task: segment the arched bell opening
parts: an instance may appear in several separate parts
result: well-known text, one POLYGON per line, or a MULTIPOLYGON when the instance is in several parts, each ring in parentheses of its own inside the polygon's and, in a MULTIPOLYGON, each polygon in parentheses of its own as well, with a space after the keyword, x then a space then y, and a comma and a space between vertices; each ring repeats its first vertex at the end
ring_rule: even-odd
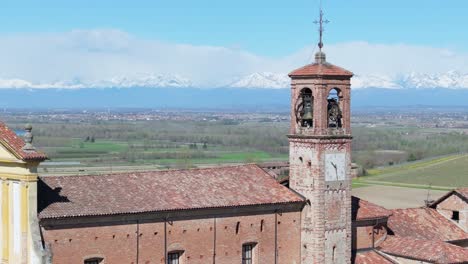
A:
POLYGON ((296 119, 299 125, 302 127, 308 128, 313 127, 313 113, 314 97, 313 97, 311 89, 307 88, 305 88, 300 91, 299 98, 297 98, 296 107, 296 119))
POLYGON ((342 98, 342 94, 340 89, 336 88, 332 88, 329 92, 327 99, 327 113, 328 127, 331 128, 342 128, 343 124, 342 123, 342 119, 343 117, 340 99, 342 98))

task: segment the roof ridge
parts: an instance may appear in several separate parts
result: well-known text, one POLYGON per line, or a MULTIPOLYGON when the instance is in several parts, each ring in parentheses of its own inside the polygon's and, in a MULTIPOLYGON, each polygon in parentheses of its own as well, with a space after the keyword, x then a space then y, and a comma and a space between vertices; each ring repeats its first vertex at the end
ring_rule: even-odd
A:
POLYGON ((84 177, 92 177, 115 176, 126 176, 130 174, 141 174, 155 172, 170 172, 193 171, 198 171, 229 168, 244 167, 257 167, 261 170, 267 174, 264 170, 259 167, 258 164, 252 163, 247 163, 245 164, 237 164, 227 165, 212 167, 206 167, 202 168, 198 167, 197 168, 177 169, 172 169, 152 170, 132 171, 124 172, 102 173, 94 174, 72 175, 58 175, 44 176, 40 176, 40 178, 55 178, 84 177))
POLYGON ((308 64, 292 71, 288 75, 289 77, 300 76, 326 76, 347 77, 351 78, 354 74, 350 71, 343 68, 344 67, 337 66, 331 63, 327 62, 328 63, 314 63, 308 64))
MULTIPOLYGON (((422 239, 411 237, 405 237, 393 235, 388 237, 382 244, 377 247, 378 250, 383 252, 387 254, 400 256, 409 258, 413 258, 417 260, 426 261, 438 261, 440 257, 446 257, 448 254, 447 250, 456 250, 463 251, 468 250, 462 247, 451 244, 444 241, 430 240, 426 239, 422 239), (405 244, 405 247, 410 247, 416 243, 419 247, 431 247, 435 246, 444 249, 440 251, 435 250, 430 253, 434 253, 437 255, 422 255, 418 253, 413 252, 411 253, 406 251, 399 248, 395 248, 395 244, 396 242, 405 244)), ((453 259, 457 259, 458 264, 458 256, 448 255, 449 257, 453 257, 453 259)), ((450 254, 454 252, 450 252, 450 254)))

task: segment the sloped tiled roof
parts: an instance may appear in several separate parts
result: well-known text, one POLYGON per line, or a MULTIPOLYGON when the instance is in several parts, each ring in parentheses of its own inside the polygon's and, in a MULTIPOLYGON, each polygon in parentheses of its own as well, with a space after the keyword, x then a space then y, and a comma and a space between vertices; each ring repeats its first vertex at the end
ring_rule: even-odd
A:
POLYGON ((468 249, 453 245, 445 242, 439 241, 422 240, 406 237, 389 236, 384 242, 379 245, 378 250, 393 256, 400 256, 406 258, 435 263, 445 264, 448 263, 468 263, 468 249))
POLYGON ((302 67, 293 71, 288 75, 291 77, 299 77, 322 76, 335 76, 351 78, 353 75, 353 73, 340 67, 334 65, 329 63, 314 63, 302 67))
POLYGON ((16 133, 6 126, 6 124, 0 121, 0 143, 2 143, 18 158, 25 161, 32 160, 37 160, 41 161, 47 159, 47 156, 43 153, 36 151, 27 151, 23 150, 25 143, 22 138, 17 135, 16 133))
POLYGON ((462 187, 464 188, 459 188, 451 191, 446 194, 431 204, 430 206, 434 208, 440 203, 449 197, 454 194, 457 194, 464 198, 466 202, 467 201, 468 203, 468 187, 462 187))
POLYGON ((354 196, 352 196, 352 221, 360 221, 378 219, 388 218, 392 213, 391 211, 372 203, 354 196))
POLYGON ((457 192, 463 196, 464 197, 468 199, 468 187, 463 187, 465 188, 459 188, 455 190, 457 192))
POLYGON ((364 252, 360 252, 356 253, 356 257, 354 263, 357 264, 393 264, 395 263, 391 261, 385 257, 374 251, 366 251, 364 252))
POLYGON ((78 176, 42 177, 39 186, 39 218, 53 218, 123 214, 208 208, 237 207, 241 206, 275 204, 300 203, 304 202, 302 197, 285 187, 279 184, 269 175, 257 165, 243 165, 235 166, 197 169, 126 173, 88 176, 78 176))
POLYGON ((388 221, 388 227, 394 234, 403 237, 413 237, 419 239, 423 239, 445 241, 452 241, 468 239, 468 233, 465 232, 455 224, 440 214, 435 209, 429 208, 413 208, 409 209, 400 209, 392 210, 393 214, 388 221))

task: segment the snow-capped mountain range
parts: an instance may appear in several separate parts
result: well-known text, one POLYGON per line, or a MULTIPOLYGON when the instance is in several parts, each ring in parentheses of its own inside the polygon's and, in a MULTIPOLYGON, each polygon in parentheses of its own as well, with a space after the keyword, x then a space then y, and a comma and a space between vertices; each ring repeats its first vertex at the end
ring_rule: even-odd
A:
MULTIPOLYGON (((410 88, 418 88, 422 89, 427 88, 468 89, 468 74, 464 74, 454 71, 450 71, 442 74, 433 74, 411 73, 393 77, 382 75, 357 75, 352 78, 352 87, 356 89, 371 88, 401 89, 410 88)), ((226 87, 243 88, 287 88, 290 84, 290 80, 287 74, 277 74, 266 72, 264 73, 256 73, 248 75, 229 85, 226 87)))
MULTIPOLYGON (((202 85, 196 84, 187 78, 177 75, 161 75, 152 74, 136 77, 117 77, 96 81, 89 81, 77 79, 69 81, 59 81, 48 83, 36 83, 20 79, 0 79, 0 88, 13 88, 18 89, 22 88, 35 89, 70 89, 93 88, 131 88, 135 87, 146 88, 180 88, 205 87, 202 85)), ((352 89, 378 88, 395 89, 425 89, 436 88, 459 89, 468 89, 468 74, 464 74, 456 71, 450 71, 445 73, 439 74, 410 73, 392 77, 384 75, 357 75, 352 78, 352 89)), ((281 73, 261 72, 247 75, 236 79, 235 81, 219 85, 218 88, 258 88, 279 89, 288 88, 290 85, 290 79, 287 74, 281 73)))
POLYGON ((93 88, 130 88, 134 87, 149 88, 157 87, 172 88, 179 88, 192 87, 193 85, 191 81, 178 75, 144 75, 137 77, 116 77, 108 79, 96 81, 89 81, 77 79, 69 81, 59 81, 48 83, 35 83, 19 79, 0 79, 0 88, 13 88, 20 89, 18 88, 41 89, 70 89, 93 88))
POLYGON ((278 74, 267 72, 261 73, 254 73, 241 78, 234 82, 225 86, 235 88, 272 88, 276 89, 289 87, 291 81, 287 74, 278 74))

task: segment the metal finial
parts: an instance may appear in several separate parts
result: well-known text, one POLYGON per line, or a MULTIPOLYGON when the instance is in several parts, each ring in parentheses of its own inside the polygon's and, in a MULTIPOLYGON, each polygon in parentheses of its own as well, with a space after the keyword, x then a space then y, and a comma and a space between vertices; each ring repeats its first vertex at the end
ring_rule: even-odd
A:
POLYGON ((324 12, 323 14, 322 5, 320 1, 320 7, 319 20, 314 21, 314 23, 319 25, 319 31, 320 39, 318 45, 320 53, 321 52, 324 45, 323 44, 323 40, 324 24, 328 24, 330 21, 326 19, 323 18, 324 12))
POLYGON ((33 138, 32 131, 32 125, 28 124, 26 126, 25 124, 25 129, 26 133, 24 135, 25 147, 24 145, 23 150, 28 151, 34 151, 36 150, 34 146, 32 145, 34 137, 33 138))

